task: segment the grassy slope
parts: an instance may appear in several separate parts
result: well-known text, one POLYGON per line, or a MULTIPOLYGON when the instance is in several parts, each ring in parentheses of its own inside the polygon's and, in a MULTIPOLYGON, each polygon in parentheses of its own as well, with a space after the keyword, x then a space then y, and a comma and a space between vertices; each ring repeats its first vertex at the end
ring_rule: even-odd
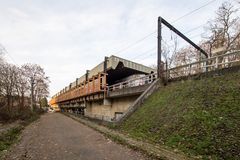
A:
POLYGON ((182 82, 175 82, 161 89, 155 93, 144 103, 142 107, 135 112, 131 117, 120 126, 120 130, 137 139, 143 139, 154 143, 167 145, 173 148, 176 148, 188 154, 201 157, 204 159, 240 159, 239 151, 240 145, 240 73, 230 73, 223 76, 208 78, 200 80, 190 80, 182 82))

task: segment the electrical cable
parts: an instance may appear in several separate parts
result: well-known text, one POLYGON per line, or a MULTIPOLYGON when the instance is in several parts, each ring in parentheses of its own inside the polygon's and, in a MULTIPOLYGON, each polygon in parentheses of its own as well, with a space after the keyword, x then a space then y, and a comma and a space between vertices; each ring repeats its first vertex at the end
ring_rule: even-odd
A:
MULTIPOLYGON (((128 45, 122 49, 121 49, 114 53, 117 54, 118 54, 126 50, 127 50, 132 47, 146 39, 152 35, 156 33, 157 33, 156 29, 155 31, 150 33, 151 34, 148 34, 142 38, 128 45)), ((171 23, 175 23, 180 20, 187 16, 188 16, 201 9, 207 6, 216 1, 217 0, 212 0, 207 3, 187 13, 171 22, 171 23)))

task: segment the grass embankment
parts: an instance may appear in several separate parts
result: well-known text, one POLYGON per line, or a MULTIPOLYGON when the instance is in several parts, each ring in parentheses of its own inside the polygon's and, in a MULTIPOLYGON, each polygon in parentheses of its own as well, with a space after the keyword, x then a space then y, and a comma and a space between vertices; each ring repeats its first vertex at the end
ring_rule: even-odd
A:
MULTIPOLYGON (((5 150, 6 152, 11 146, 12 145, 18 141, 20 136, 21 132, 24 128, 26 126, 32 122, 38 119, 43 112, 38 110, 38 111, 31 112, 30 110, 25 110, 23 111, 18 113, 17 116, 19 117, 13 117, 13 120, 19 120, 22 122, 2 133, 0 133, 0 159, 3 155, 5 150)), ((9 120, 6 122, 9 123, 9 121, 12 123, 16 123, 11 120, 9 120)))
POLYGON ((190 80, 172 83, 153 94, 145 102, 132 116, 121 125, 119 129, 134 138, 142 140, 146 140, 152 143, 157 144, 165 145, 175 149, 180 150, 190 155, 204 159, 240 159, 240 93, 240 72, 236 73, 230 73, 220 76, 208 78, 204 78, 200 80, 190 80))

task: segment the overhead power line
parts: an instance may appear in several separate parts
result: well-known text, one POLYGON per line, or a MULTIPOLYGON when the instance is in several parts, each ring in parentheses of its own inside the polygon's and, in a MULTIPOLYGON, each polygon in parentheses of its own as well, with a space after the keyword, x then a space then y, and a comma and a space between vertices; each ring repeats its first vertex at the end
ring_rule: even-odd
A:
MULTIPOLYGON (((207 6, 216 1, 217 0, 214 0, 210 1, 204 5, 196 9, 195 9, 192 11, 178 18, 172 22, 170 23, 174 23, 180 20, 184 17, 189 15, 201 9, 202 8, 207 6)), ((202 24, 189 30, 185 32, 183 33, 186 34, 187 34, 200 28, 204 26, 206 24, 202 24)), ((191 39, 196 38, 202 35, 202 33, 198 34, 196 34, 192 36, 187 36, 191 39)), ((163 41, 167 46, 168 47, 170 48, 174 47, 174 43, 173 45, 169 45, 166 41, 163 40, 163 41)), ((134 59, 140 57, 145 54, 149 52, 150 51, 147 51, 135 57, 134 58, 134 59)), ((238 1, 234 0, 232 1, 236 1, 236 2, 238 1)), ((238 7, 237 9, 239 9, 238 7)), ((164 25, 163 27, 165 27, 164 25)), ((157 32, 156 30, 155 32, 157 32)))
POLYGON ((193 10, 178 18, 173 21, 172 23, 175 23, 180 20, 184 18, 189 15, 190 15, 199 10, 207 6, 216 1, 217 0, 212 0, 207 3, 193 10))
MULTIPOLYGON (((146 39, 152 35, 158 32, 157 31, 156 29, 155 31, 148 34, 142 38, 132 43, 121 49, 114 53, 117 54, 118 54, 126 50, 127 50, 132 47, 146 39)), ((201 9, 207 6, 216 1, 217 0, 212 0, 207 3, 187 13, 171 22, 171 23, 175 23, 180 20, 186 17, 187 16, 188 16, 201 9)))
MULTIPOLYGON (((166 44, 168 48, 171 48, 175 46, 175 44, 170 44, 172 45, 167 44, 167 42, 166 41, 162 39, 165 44, 166 44)), ((202 34, 197 34, 189 37, 189 39, 192 39, 200 36, 201 35, 203 34, 201 33, 202 34)))
POLYGON ((157 54, 153 52, 148 52, 151 54, 148 54, 141 58, 142 59, 137 58, 137 59, 142 60, 153 56, 157 54))
POLYGON ((205 24, 202 24, 189 30, 183 33, 186 34, 187 34, 198 29, 203 27, 205 24))
POLYGON ((151 33, 138 40, 131 44, 126 46, 126 47, 114 53, 117 54, 126 50, 137 44, 146 39, 152 35, 156 33, 156 31, 155 31, 151 33))
POLYGON ((136 56, 132 58, 133 60, 139 57, 141 57, 141 56, 146 54, 156 49, 156 47, 155 47, 153 48, 152 48, 136 56))
MULTIPOLYGON (((132 58, 133 60, 137 59, 142 56, 150 52, 151 51, 155 50, 157 48, 155 47, 153 48, 152 48, 136 56, 132 58)), ((183 33, 185 34, 189 33, 202 27, 203 26, 205 25, 203 24, 200 25, 189 30, 183 33)), ((174 47, 174 45, 172 45, 167 44, 168 43, 163 39, 162 39, 164 43, 168 45, 167 46, 170 48, 174 47)), ((190 36, 190 39, 195 38, 200 35, 202 34, 201 32, 201 34, 197 34, 197 35, 190 36)))

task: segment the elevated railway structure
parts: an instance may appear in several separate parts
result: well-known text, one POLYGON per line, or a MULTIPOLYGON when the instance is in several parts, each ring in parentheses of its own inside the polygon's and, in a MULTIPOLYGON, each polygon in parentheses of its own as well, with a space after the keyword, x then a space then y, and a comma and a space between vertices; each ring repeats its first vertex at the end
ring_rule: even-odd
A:
MULTIPOLYGON (((50 102, 51 106, 58 106, 62 111, 73 112, 93 118, 95 118, 107 121, 118 121, 127 112, 128 112, 139 99, 139 97, 144 91, 148 90, 151 84, 158 78, 155 70, 149 67, 114 56, 106 57, 104 61, 91 70, 86 72, 82 77, 78 78, 68 86, 63 89, 54 96, 52 98, 50 102)), ((234 51, 221 55, 217 55, 209 58, 184 65, 171 68, 163 71, 165 79, 169 80, 180 79, 184 77, 197 75, 208 72, 214 72, 223 69, 229 68, 240 65, 240 51, 234 51)))
POLYGON ((156 78, 154 74, 155 70, 151 68, 128 60, 115 56, 105 57, 103 62, 99 64, 91 70, 87 70, 85 74, 74 81, 60 91, 51 98, 50 103, 51 106, 58 106, 61 111, 73 112, 85 115, 86 116, 94 118, 99 118, 104 120, 111 121, 121 116, 128 108, 155 78, 156 78), (135 85, 135 89, 127 90, 125 88, 133 88, 135 85), (122 89, 120 93, 120 89, 122 89))

